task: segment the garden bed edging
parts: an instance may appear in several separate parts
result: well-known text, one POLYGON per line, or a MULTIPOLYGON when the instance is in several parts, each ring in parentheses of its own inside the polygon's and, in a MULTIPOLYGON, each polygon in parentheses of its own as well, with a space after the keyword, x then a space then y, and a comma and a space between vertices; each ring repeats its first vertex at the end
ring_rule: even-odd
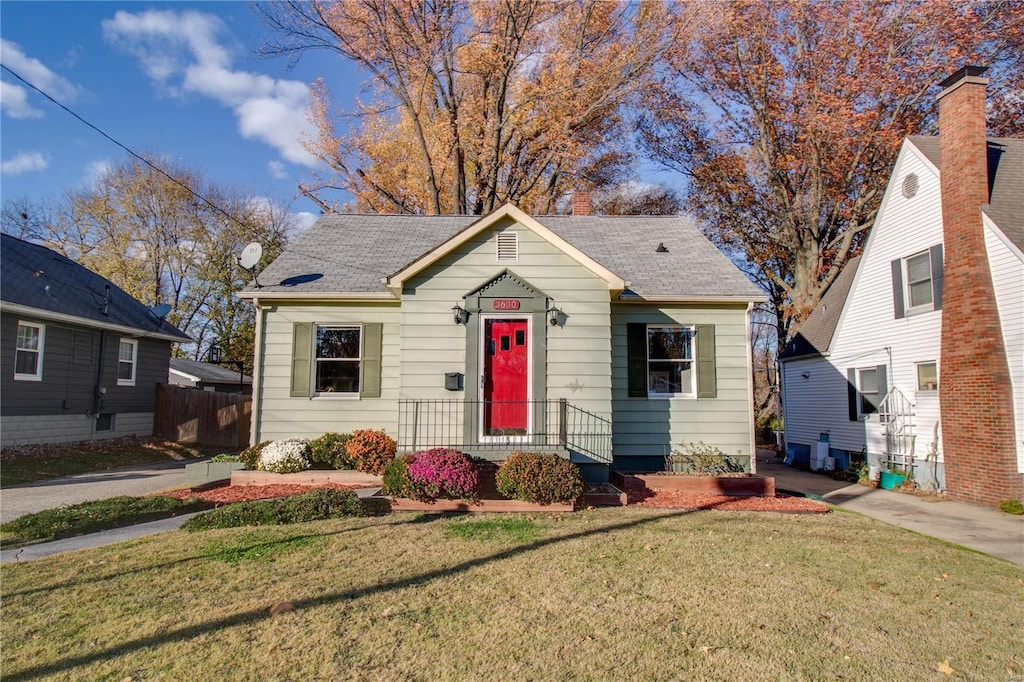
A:
POLYGON ((231 472, 231 486, 252 486, 276 484, 318 486, 329 484, 364 487, 379 487, 383 484, 381 476, 353 470, 309 470, 295 473, 281 474, 263 471, 241 470, 231 472))
POLYGON ((775 478, 757 475, 725 476, 677 475, 669 473, 628 474, 620 472, 612 472, 612 484, 624 490, 636 490, 647 489, 653 491, 712 494, 746 497, 775 497, 775 478))

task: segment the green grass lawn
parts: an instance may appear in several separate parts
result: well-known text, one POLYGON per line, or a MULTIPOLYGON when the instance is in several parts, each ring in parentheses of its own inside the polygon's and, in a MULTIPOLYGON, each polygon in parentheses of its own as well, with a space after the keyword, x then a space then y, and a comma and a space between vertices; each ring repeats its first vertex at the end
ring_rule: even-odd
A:
POLYGON ((55 445, 26 446, 22 448, 5 448, 0 463, 0 488, 76 474, 100 471, 125 466, 152 464, 174 460, 186 459, 216 453, 222 450, 195 447, 173 443, 132 438, 125 438, 108 441, 55 445))
POLYGON ((556 514, 456 517, 406 514, 270 527, 173 533, 23 564, 3 564, 1 629, 4 682, 33 679, 114 680, 512 679, 653 680, 704 679, 949 679, 938 669, 947 663, 959 678, 1004 679, 1023 674, 1024 570, 1007 562, 974 553, 846 512, 815 516, 626 508, 556 514), (297 609, 271 618, 270 606, 290 600, 297 609))

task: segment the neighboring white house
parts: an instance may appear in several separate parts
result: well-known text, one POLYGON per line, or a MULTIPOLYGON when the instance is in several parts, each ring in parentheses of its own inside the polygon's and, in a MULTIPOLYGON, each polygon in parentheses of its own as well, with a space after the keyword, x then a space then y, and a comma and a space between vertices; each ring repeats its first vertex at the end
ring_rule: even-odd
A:
POLYGON ((398 440, 401 451, 447 445, 496 460, 515 450, 555 451, 583 465, 590 479, 606 478, 609 464, 621 469, 661 469, 665 455, 681 442, 704 441, 747 460, 754 453, 748 312, 764 295, 685 218, 674 216, 529 216, 510 204, 486 216, 325 215, 258 276, 262 287, 248 287, 240 295, 256 304, 257 319, 252 442, 371 428, 382 428, 398 440))
MULTIPOLYGON (((825 434, 839 468, 864 451, 899 464, 912 461, 919 485, 946 489, 938 387, 944 378, 940 362, 943 290, 943 224, 938 137, 910 137, 902 146, 874 225, 861 257, 851 261, 781 356, 786 444, 805 463, 825 434)), ((1017 472, 1024 471, 1024 209, 1024 139, 988 139, 990 203, 983 211, 984 235, 1013 388, 1017 472)))

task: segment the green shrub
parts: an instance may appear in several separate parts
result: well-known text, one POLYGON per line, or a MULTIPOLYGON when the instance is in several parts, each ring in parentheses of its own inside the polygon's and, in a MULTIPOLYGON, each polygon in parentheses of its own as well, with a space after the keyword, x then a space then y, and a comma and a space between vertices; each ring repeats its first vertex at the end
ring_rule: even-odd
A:
POLYGON ((683 445, 681 450, 673 450, 671 454, 666 457, 666 468, 670 471, 677 473, 704 475, 710 475, 732 473, 741 473, 746 471, 746 466, 741 459, 730 457, 717 447, 700 442, 696 443, 691 442, 683 445))
POLYGON ((1024 504, 1018 499, 1006 499, 999 501, 998 508, 1005 513, 1015 515, 1024 515, 1024 504))
POLYGON ((509 498, 542 504, 573 502, 584 493, 586 486, 579 469, 576 465, 554 454, 542 454, 517 452, 511 454, 496 474, 496 485, 499 492, 509 498))
POLYGON ((366 516, 365 512, 354 491, 322 488, 280 499, 243 502, 227 505, 189 519, 182 527, 187 532, 218 528, 230 528, 244 526, 279 525, 336 518, 366 516))
POLYGON ((310 458, 314 467, 340 469, 349 469, 353 468, 345 447, 347 441, 351 438, 351 434, 342 434, 329 432, 309 442, 310 458))
POLYGON ((382 493, 390 496, 411 498, 413 493, 408 467, 413 458, 412 454, 404 454, 395 458, 386 465, 383 475, 382 493))
POLYGON ((258 470, 260 455, 263 449, 272 442, 268 440, 249 447, 244 450, 238 455, 238 459, 244 464, 247 470, 258 470))
POLYGON ((217 463, 230 463, 239 462, 240 460, 239 456, 223 453, 215 456, 210 459, 210 462, 217 463))
POLYGON ((375 430, 355 430, 346 444, 346 452, 351 463, 357 470, 377 475, 382 474, 388 462, 394 459, 398 444, 383 431, 375 430))

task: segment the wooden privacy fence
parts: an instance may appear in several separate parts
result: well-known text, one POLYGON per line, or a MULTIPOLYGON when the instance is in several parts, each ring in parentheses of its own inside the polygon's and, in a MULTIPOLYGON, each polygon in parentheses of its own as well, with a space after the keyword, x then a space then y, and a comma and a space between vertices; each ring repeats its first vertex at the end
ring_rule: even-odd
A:
POLYGON ((154 435, 159 438, 181 443, 223 447, 227 449, 243 449, 249 445, 252 398, 247 396, 162 384, 157 386, 154 435))

